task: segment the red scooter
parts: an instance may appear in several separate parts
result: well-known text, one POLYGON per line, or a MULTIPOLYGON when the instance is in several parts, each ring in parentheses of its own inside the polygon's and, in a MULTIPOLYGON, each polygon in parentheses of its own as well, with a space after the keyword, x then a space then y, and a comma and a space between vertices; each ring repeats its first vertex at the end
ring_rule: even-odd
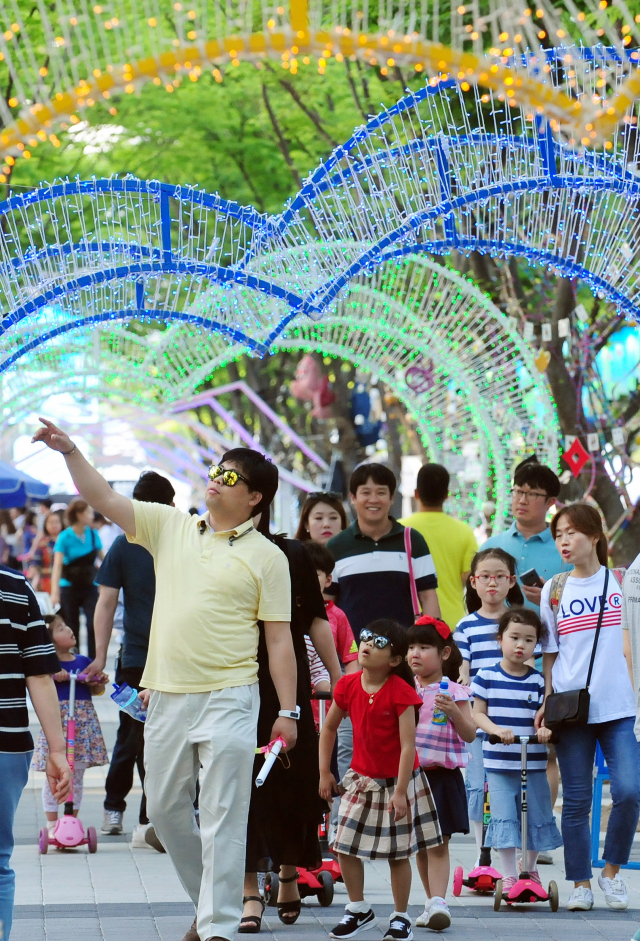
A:
POLYGON ((85 830, 79 818, 74 815, 73 798, 73 781, 75 750, 75 690, 77 681, 85 682, 87 678, 85 674, 70 673, 69 677, 70 687, 67 730, 66 755, 71 772, 71 790, 67 801, 64 806, 64 815, 59 818, 51 835, 46 827, 40 829, 38 844, 40 854, 46 854, 50 845, 60 849, 71 849, 86 844, 90 854, 96 853, 98 846, 97 832, 94 827, 89 827, 85 830))
MULTIPOLYGON (((550 881, 547 891, 538 883, 531 879, 528 872, 521 871, 518 880, 504 897, 502 879, 498 880, 495 887, 494 904, 494 910, 499 912, 503 899, 508 905, 517 904, 528 904, 538 902, 548 902, 552 912, 557 912, 559 905, 559 896, 556 881, 550 881)), ((527 744, 538 744, 537 736, 519 736, 521 748, 521 835, 523 864, 526 865, 528 835, 527 826, 527 744)), ((488 740, 492 745, 501 743, 500 736, 490 735, 488 740)))
POLYGON ((463 886, 479 893, 494 893, 497 882, 502 879, 502 875, 492 866, 490 847, 485 845, 486 834, 490 820, 490 797, 486 780, 485 779, 484 792, 483 815, 483 840, 478 865, 471 870, 465 880, 463 868, 459 866, 454 870, 453 883, 453 893, 455 897, 460 896, 463 886))

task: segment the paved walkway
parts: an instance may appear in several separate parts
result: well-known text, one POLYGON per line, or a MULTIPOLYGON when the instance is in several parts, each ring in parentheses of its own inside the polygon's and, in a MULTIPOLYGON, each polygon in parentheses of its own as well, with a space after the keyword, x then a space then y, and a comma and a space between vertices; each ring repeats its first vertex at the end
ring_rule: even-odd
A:
MULTIPOLYGON (((40 792, 43 774, 32 774, 18 809, 13 864, 17 874, 16 911, 10 941, 179 941, 193 920, 193 910, 167 856, 150 849, 130 849, 131 828, 136 824, 140 788, 132 792, 125 820, 126 834, 121 837, 99 836, 99 852, 91 856, 83 849, 38 855, 37 835, 43 821, 40 792)), ((561 910, 553 915, 545 904, 494 913, 491 899, 476 897, 466 890, 460 899, 449 898, 454 924, 445 934, 450 941, 513 941, 628 941, 640 924, 640 871, 625 872, 630 891, 630 910, 617 914, 607 909, 600 890, 596 887, 596 909, 588 913, 567 913, 563 906, 570 892, 560 866, 541 866, 542 881, 554 878, 560 887, 561 910)), ((272 909, 267 911, 262 934, 283 941, 321 941, 342 916, 346 895, 343 885, 337 884, 333 906, 321 909, 315 900, 308 900, 295 927, 282 926, 272 909)), ((382 928, 393 908, 387 866, 371 862, 366 868, 367 897, 373 902, 382 928)), ((84 824, 101 828, 104 769, 90 769, 85 776, 86 786, 81 815, 84 824)), ((95 700, 109 750, 113 745, 118 714, 109 698, 95 700)), ((460 863, 467 873, 474 860, 474 845, 468 837, 454 839, 451 845, 452 867, 460 863)), ((423 907, 423 893, 416 873, 409 912, 415 918, 423 907)), ((363 936, 371 941, 380 941, 380 926, 363 936)), ((414 929, 418 941, 434 934, 424 929, 414 929)), ((555 860, 562 862, 561 851, 555 851, 555 860)), ((640 843, 634 855, 640 859, 640 843)))

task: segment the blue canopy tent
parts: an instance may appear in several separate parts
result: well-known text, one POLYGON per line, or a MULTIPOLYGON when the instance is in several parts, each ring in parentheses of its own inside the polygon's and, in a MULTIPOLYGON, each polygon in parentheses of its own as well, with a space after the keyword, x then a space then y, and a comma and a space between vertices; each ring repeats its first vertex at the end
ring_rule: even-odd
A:
POLYGON ((7 509, 26 505, 29 500, 45 499, 49 491, 49 486, 18 470, 8 463, 0 461, 0 509, 7 509))

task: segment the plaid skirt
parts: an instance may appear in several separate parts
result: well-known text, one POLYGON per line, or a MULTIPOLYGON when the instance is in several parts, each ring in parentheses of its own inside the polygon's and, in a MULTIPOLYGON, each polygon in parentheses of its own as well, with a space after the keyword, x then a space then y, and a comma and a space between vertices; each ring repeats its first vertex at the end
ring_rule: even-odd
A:
POLYGON ((422 769, 414 771, 407 790, 408 813, 402 820, 395 821, 389 811, 388 806, 397 784, 397 779, 372 779, 350 769, 344 777, 342 783, 345 788, 340 804, 338 824, 333 848, 335 852, 367 859, 401 859, 410 857, 419 851, 443 843, 436 810, 428 781, 422 769))

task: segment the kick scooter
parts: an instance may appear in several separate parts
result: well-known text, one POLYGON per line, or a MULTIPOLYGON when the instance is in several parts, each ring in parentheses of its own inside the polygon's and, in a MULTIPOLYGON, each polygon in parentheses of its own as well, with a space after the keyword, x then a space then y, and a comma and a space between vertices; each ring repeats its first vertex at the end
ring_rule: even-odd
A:
MULTIPOLYGON (((501 879, 496 882, 494 901, 494 910, 499 912, 502 900, 509 904, 526 904, 538 902, 548 902, 552 912, 557 912, 559 905, 559 897, 557 883, 551 879, 547 891, 537 882, 531 879, 529 873, 523 870, 507 895, 503 897, 503 884, 501 879)), ((527 800, 527 744, 540 744, 537 735, 532 736, 520 736, 518 740, 521 746, 521 826, 522 862, 526 867, 528 837, 527 822, 528 815, 527 800)), ((501 738, 496 735, 489 735, 490 744, 501 744, 501 738)))
POLYGON ((62 849, 68 849, 87 844, 89 853, 96 853, 98 846, 97 834, 94 827, 88 827, 86 832, 79 818, 73 815, 73 783, 75 748, 75 693, 77 681, 86 681, 86 674, 70 673, 69 678, 70 687, 67 728, 66 755, 71 772, 71 790, 64 806, 64 815, 59 818, 51 835, 46 827, 40 829, 38 845, 40 854, 46 854, 50 845, 62 849))

